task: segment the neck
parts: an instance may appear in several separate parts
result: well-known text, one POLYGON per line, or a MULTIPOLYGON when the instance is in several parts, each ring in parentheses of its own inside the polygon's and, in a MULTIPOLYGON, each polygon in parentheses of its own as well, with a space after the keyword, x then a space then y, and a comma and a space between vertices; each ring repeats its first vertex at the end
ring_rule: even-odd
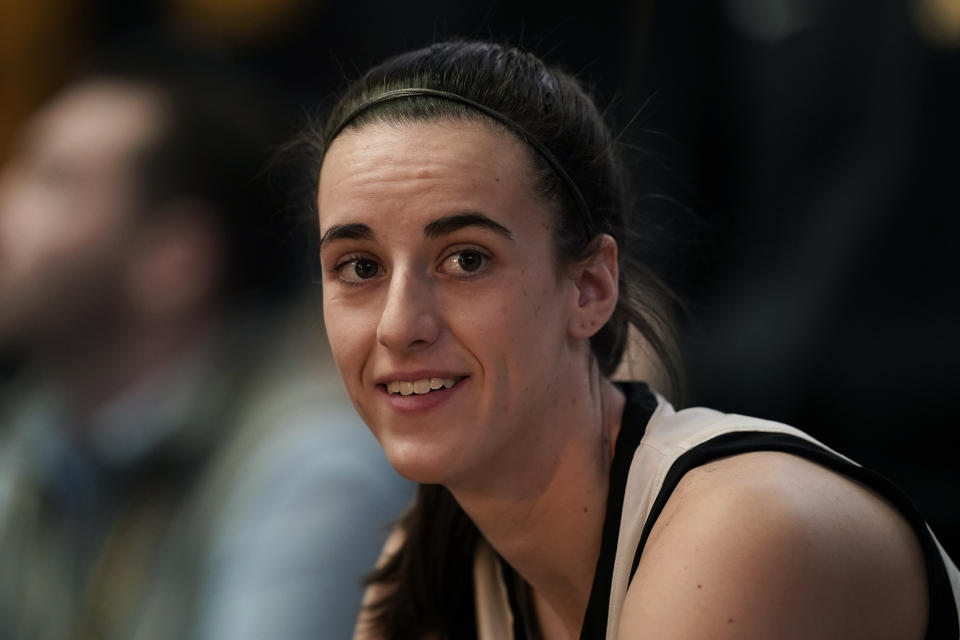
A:
POLYGON ((484 537, 533 589, 542 627, 556 629, 555 634, 576 638, 581 627, 599 554, 614 443, 619 430, 624 403, 624 397, 611 382, 600 375, 594 362, 579 390, 589 387, 589 396, 584 403, 581 392, 557 396, 575 400, 559 408, 550 418, 550 423, 531 428, 531 433, 547 433, 549 437, 538 439, 535 447, 519 447, 522 459, 510 466, 517 472, 502 475, 495 488, 487 486, 480 490, 450 487, 461 506, 476 524, 484 537))

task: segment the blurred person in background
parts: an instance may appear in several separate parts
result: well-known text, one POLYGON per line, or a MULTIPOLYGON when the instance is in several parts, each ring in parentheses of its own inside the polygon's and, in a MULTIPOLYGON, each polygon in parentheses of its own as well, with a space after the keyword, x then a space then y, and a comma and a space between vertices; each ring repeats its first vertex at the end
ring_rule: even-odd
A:
POLYGON ((0 174, 0 353, 21 365, 0 390, 0 638, 307 638, 348 636, 359 607, 361 574, 370 567, 385 537, 385 525, 403 506, 409 494, 349 405, 326 355, 315 356, 325 348, 316 308, 309 322, 281 292, 292 263, 272 185, 262 175, 270 127, 259 116, 269 111, 261 94, 217 68, 164 52, 124 57, 68 85, 33 116, 12 159, 0 174))

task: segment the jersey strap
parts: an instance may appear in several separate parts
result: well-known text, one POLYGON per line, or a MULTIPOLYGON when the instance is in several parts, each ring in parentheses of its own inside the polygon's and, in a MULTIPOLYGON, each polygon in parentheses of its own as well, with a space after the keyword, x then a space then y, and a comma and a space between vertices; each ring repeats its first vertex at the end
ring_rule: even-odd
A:
POLYGON ((619 386, 626 396, 626 403, 615 447, 600 550, 591 591, 580 636, 580 640, 595 640, 605 638, 608 620, 608 605, 610 598, 625 491, 633 457, 644 435, 647 424, 657 406, 657 399, 644 383, 633 383, 619 386))
POLYGON ((639 563, 644 546, 657 519, 680 480, 691 469, 723 457, 756 451, 778 451, 800 456, 863 483, 883 496, 901 513, 913 529, 921 543, 925 560, 930 606, 926 640, 955 639, 960 637, 960 625, 956 600, 939 545, 916 507, 901 490, 881 474, 858 465, 805 439, 788 434, 757 431, 737 431, 717 436, 691 449, 677 458, 669 470, 647 518, 633 560, 630 575, 632 579, 639 563))

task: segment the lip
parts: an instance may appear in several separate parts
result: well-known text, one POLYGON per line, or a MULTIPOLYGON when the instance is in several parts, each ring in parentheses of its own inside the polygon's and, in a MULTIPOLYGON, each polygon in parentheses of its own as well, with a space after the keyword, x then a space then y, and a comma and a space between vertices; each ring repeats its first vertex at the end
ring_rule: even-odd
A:
POLYGON ((450 400, 457 395, 470 380, 469 376, 457 375, 448 372, 428 371, 397 374, 392 374, 378 378, 376 382, 377 389, 389 406, 396 411, 403 413, 421 413, 432 409, 450 400), (410 381, 431 377, 454 379, 458 382, 449 389, 438 389, 425 394, 414 394, 405 396, 388 392, 386 385, 393 380, 410 381))

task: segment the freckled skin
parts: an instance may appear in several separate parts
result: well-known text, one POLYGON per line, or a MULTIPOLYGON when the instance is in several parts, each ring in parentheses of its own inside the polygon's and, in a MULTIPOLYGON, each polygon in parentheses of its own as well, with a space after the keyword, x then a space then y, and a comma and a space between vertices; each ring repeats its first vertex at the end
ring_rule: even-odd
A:
POLYGON ((528 468, 530 450, 551 455, 550 426, 564 418, 557 399, 575 394, 570 372, 581 369, 587 344, 568 335, 569 311, 578 301, 574 283, 558 274, 551 232, 551 214, 532 186, 529 152, 516 138, 474 122, 435 122, 398 126, 376 125, 344 132, 332 144, 321 171, 318 201, 321 234, 334 225, 361 223, 372 229, 374 239, 335 241, 322 248, 324 313, 333 352, 351 398, 399 473, 417 481, 447 484, 489 484, 490 478, 528 468), (448 371, 467 378, 448 400, 423 416, 402 416, 388 406, 374 380, 389 371, 426 369, 448 371), (485 228, 469 227, 441 237, 426 238, 422 229, 433 220, 465 211, 480 212, 510 230, 511 239, 485 228), (491 257, 470 279, 457 278, 439 268, 452 249, 477 248, 491 257), (333 266, 359 253, 381 266, 376 277, 355 286, 344 284, 333 266))

